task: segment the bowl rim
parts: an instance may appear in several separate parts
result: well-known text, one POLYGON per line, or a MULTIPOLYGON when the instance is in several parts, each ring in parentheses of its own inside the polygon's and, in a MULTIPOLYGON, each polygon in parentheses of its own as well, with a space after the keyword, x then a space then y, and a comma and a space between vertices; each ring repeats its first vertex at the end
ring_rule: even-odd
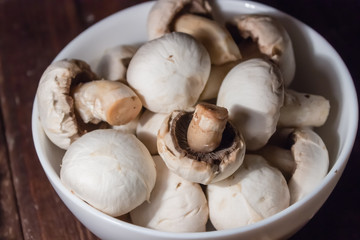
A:
MULTIPOLYGON (((346 86, 346 90, 349 96, 348 100, 353 108, 353 118, 348 118, 348 132, 350 133, 345 139, 343 144, 339 148, 339 153, 334 164, 328 172, 326 176, 320 184, 309 194, 299 201, 279 212, 271 216, 260 221, 247 226, 231 229, 203 232, 179 233, 166 232, 152 229, 132 224, 110 216, 90 206, 67 190, 61 182, 60 178, 51 165, 46 159, 45 155, 39 142, 39 127, 37 103, 37 97, 34 98, 31 121, 33 141, 38 158, 49 181, 56 191, 60 191, 78 207, 94 216, 99 217, 108 222, 118 225, 131 231, 139 231, 145 234, 159 237, 176 239, 189 238, 224 237, 252 231, 270 224, 277 221, 285 216, 294 212, 301 206, 313 198, 327 185, 331 182, 336 174, 341 175, 346 165, 354 145, 358 129, 359 114, 357 94, 352 77, 343 60, 337 52, 328 41, 317 32, 306 24, 291 16, 273 7, 261 3, 250 1, 222 0, 224 1, 231 2, 249 7, 254 6, 258 8, 265 8, 268 10, 273 11, 287 18, 291 18, 291 20, 310 31, 331 47, 339 61, 340 67, 346 75, 349 82, 346 86), (355 131, 350 131, 352 129, 355 131)), ((88 32, 93 30, 97 26, 111 20, 119 14, 132 9, 141 5, 151 5, 155 1, 151 1, 138 4, 128 8, 124 9, 112 14, 96 23, 78 35, 60 51, 53 61, 57 60, 58 56, 68 49, 76 39, 84 37, 88 32)))

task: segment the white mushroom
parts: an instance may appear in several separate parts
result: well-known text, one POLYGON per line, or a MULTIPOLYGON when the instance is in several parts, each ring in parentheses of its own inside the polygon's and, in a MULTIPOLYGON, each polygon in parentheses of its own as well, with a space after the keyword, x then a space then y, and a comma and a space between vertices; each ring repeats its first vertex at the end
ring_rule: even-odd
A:
POLYGON ((245 146, 244 141, 241 135, 235 127, 229 122, 225 116, 223 108, 211 104, 201 103, 196 106, 195 112, 175 111, 168 117, 163 122, 158 134, 157 143, 159 153, 170 170, 187 180, 194 182, 205 184, 222 180, 232 174, 242 163, 245 152, 245 146))
POLYGON ((293 80, 295 73, 296 66, 293 48, 291 38, 286 30, 274 17, 263 15, 243 15, 234 18, 233 22, 237 27, 242 37, 246 38, 250 37, 252 40, 257 42, 260 52, 266 55, 278 65, 283 75, 284 80, 284 84, 287 88, 293 80))
POLYGON ((97 72, 99 76, 105 79, 114 81, 118 80, 122 82, 126 82, 126 73, 128 65, 131 59, 135 53, 138 47, 130 45, 119 45, 108 49, 107 48, 100 60, 97 67, 97 72))
POLYGON ((211 7, 207 0, 157 0, 151 9, 148 16, 147 23, 148 36, 150 40, 163 36, 164 34, 172 32, 171 26, 175 18, 182 12, 194 14, 207 15, 207 16, 211 15, 211 7))
POLYGON ((184 14, 176 18, 174 25, 174 31, 187 33, 191 35, 203 44, 209 53, 212 64, 219 65, 240 59, 241 55, 238 47, 231 35, 226 28, 222 26, 214 20, 209 19, 204 17, 191 14, 184 14))
POLYGON ((96 74, 92 72, 89 65, 83 61, 72 59, 54 62, 45 70, 40 80, 37 91, 37 106, 38 108, 40 121, 45 133, 54 144, 63 149, 67 149, 72 142, 74 141, 86 131, 79 124, 75 116, 74 101, 70 94, 72 86, 80 82, 91 81, 97 78, 96 74))
POLYGON ((132 120, 138 115, 142 108, 142 103, 136 94, 126 85, 120 82, 105 80, 99 80, 97 81, 93 81, 78 85, 74 90, 73 95, 74 95, 75 105, 76 109, 84 122, 86 123, 90 122, 96 124, 102 121, 106 121, 111 125, 120 125, 129 123, 132 120))
POLYGON ((207 185, 207 193, 210 221, 217 230, 230 229, 245 226, 260 221, 277 213, 288 207, 290 199, 289 190, 285 179, 279 170, 270 166, 262 156, 258 155, 253 155, 247 154, 242 165, 234 174, 220 182, 207 185))
POLYGON ((205 227, 208 219, 208 209, 206 197, 199 184, 187 181, 168 170, 168 169, 159 155, 153 157, 154 161, 156 165, 157 175, 155 186, 151 194, 149 202, 145 202, 141 205, 130 212, 132 222, 137 225, 163 231, 172 232, 201 232, 205 231, 205 227))
POLYGON ((222 82, 225 77, 230 70, 239 63, 238 61, 234 61, 232 62, 227 63, 220 65, 212 65, 209 77, 204 89, 199 98, 199 101, 211 100, 216 99, 222 82))
POLYGON ((144 145, 132 134, 127 134, 111 129, 104 130, 95 130, 84 135, 72 144, 66 152, 63 158, 60 173, 60 177, 63 184, 75 195, 97 209, 111 216, 120 216, 127 213, 150 198, 150 194, 154 186, 156 179, 156 172, 154 163, 150 154, 144 145))
POLYGON ((296 164, 296 168, 289 182, 289 186, 291 198, 291 205, 305 197, 319 185, 328 172, 329 164, 329 158, 327 148, 319 135, 312 130, 307 128, 302 128, 300 129, 296 129, 292 134, 292 136, 294 143, 291 148, 292 153, 296 164))
POLYGON ((287 89, 284 96, 284 104, 280 111, 280 117, 278 123, 278 127, 318 127, 323 125, 326 121, 328 117, 330 109, 330 104, 328 100, 322 96, 306 93, 301 93, 293 90, 287 89))
POLYGON ((281 147, 280 146, 268 145, 258 152, 267 159, 270 164, 278 168, 284 175, 288 179, 288 183, 291 197, 291 204, 295 203, 307 195, 319 185, 328 172, 329 164, 329 159, 328 152, 324 143, 318 134, 309 128, 298 128, 293 130, 286 136, 287 144, 281 147))
POLYGON ((136 135, 140 141, 142 141, 152 155, 154 155, 158 153, 157 146, 157 135, 160 128, 164 120, 170 114, 164 113, 155 113, 145 109, 144 113, 140 115, 139 121, 136 128, 136 135))
POLYGON ((286 149, 279 146, 268 144, 267 145, 258 151, 257 153, 264 157, 268 162, 270 165, 280 170, 284 176, 287 181, 291 178, 295 170, 296 166, 291 150, 286 149))
POLYGON ((250 59, 239 64, 232 69, 226 76, 222 83, 218 94, 217 105, 227 108, 229 112, 229 118, 235 125, 243 135, 245 140, 247 149, 252 150, 256 150, 264 146, 275 131, 277 123, 280 113, 280 109, 283 104, 283 87, 281 75, 277 66, 268 61, 261 59, 250 59))
POLYGON ((206 50, 201 44, 188 34, 174 32, 146 43, 140 47, 133 57, 129 65, 127 73, 127 79, 128 83, 135 91, 146 108, 153 112, 171 113, 174 110, 185 110, 191 107, 195 104, 204 88, 209 76, 211 65, 209 56, 206 50))

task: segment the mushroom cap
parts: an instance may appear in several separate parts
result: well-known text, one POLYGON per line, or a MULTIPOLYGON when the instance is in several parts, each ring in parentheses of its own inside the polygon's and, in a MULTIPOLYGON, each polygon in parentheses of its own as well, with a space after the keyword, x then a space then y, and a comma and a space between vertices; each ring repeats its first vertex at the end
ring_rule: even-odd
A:
POLYGON ((142 141, 152 155, 154 155, 158 153, 157 146, 157 135, 160 128, 164 120, 169 114, 165 113, 155 113, 148 110, 145 110, 141 115, 138 122, 136 129, 136 135, 140 141, 142 141))
POLYGON ((259 221, 275 214, 288 207, 290 199, 289 190, 285 179, 279 170, 270 166, 262 156, 258 155, 246 154, 244 162, 236 172, 224 180, 207 186, 207 193, 210 221, 217 230, 227 229, 245 226, 259 221))
POLYGON ((208 218, 208 209, 206 197, 199 184, 188 181, 171 172, 166 166, 160 156, 157 155, 152 157, 156 165, 157 175, 155 186, 151 194, 149 202, 145 202, 141 205, 130 212, 132 222, 137 225, 163 231, 174 232, 204 232, 208 218))
POLYGON ((280 109, 283 105, 284 89, 281 74, 277 66, 271 62, 263 59, 250 59, 239 64, 232 68, 223 81, 220 87, 217 100, 217 105, 227 108, 229 112, 229 118, 235 125, 243 135, 245 140, 247 149, 252 150, 256 150, 264 146, 275 131, 280 113, 280 109))
POLYGON ((223 134, 222 141, 219 147, 213 151, 208 153, 196 152, 191 149, 188 144, 186 138, 187 129, 192 117, 192 112, 174 111, 163 122, 158 134, 157 140, 158 152, 166 164, 169 169, 181 177, 190 181, 205 184, 219 181, 231 175, 242 164, 245 152, 245 144, 241 135, 233 126, 230 122, 227 123, 223 134))
POLYGON ((296 68, 294 52, 291 39, 285 28, 273 17, 265 15, 255 15, 246 15, 235 17, 233 20, 243 38, 251 37, 252 40, 257 42, 258 47, 261 52, 266 55, 278 65, 283 75, 285 86, 289 86, 294 77, 296 68))
POLYGON ((67 150, 63 158, 60 173, 60 177, 63 184, 74 194, 95 208, 111 216, 119 216, 127 213, 145 201, 149 199, 156 180, 156 174, 155 165, 150 154, 144 145, 132 134, 128 134, 112 129, 106 129, 102 130, 95 130, 84 135, 74 142, 67 150))
POLYGON ((129 65, 127 73, 127 81, 137 94, 146 108, 154 112, 170 113, 174 110, 184 110, 191 107, 195 104, 204 88, 209 76, 211 65, 209 55, 206 50, 201 44, 188 34, 174 32, 146 43, 140 47, 133 57, 129 65))
POLYGON ((81 134, 75 115, 74 108, 74 103, 73 99, 70 95, 70 87, 74 84, 79 82, 90 81, 97 78, 96 74, 92 72, 89 65, 84 61, 73 59, 69 60, 64 60, 54 62, 47 67, 40 80, 37 91, 37 101, 40 121, 45 133, 54 144, 63 149, 67 149, 72 142, 78 138, 81 134))
POLYGON ((296 164, 296 166, 293 174, 289 181, 289 187, 291 198, 291 204, 295 203, 307 195, 319 185, 328 172, 329 164, 329 158, 326 146, 319 135, 309 128, 298 128, 291 134, 292 140, 294 143, 291 147, 292 154, 296 164))
POLYGON ((207 0, 157 0, 151 9, 148 16, 147 23, 148 38, 151 40, 162 36, 167 33, 169 33, 173 30, 170 29, 174 19, 181 11, 198 14, 205 15, 211 15, 211 7, 207 0))
POLYGON ((126 73, 128 65, 131 59, 137 50, 138 46, 126 45, 119 45, 105 50, 104 54, 101 58, 98 64, 97 68, 97 72, 99 76, 103 78, 108 80, 115 81, 120 80, 118 81, 126 82, 126 73))

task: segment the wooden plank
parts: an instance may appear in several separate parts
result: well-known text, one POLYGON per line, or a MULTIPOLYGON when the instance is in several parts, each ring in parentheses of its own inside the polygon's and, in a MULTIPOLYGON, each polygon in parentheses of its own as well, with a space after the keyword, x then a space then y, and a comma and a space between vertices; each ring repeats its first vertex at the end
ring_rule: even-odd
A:
POLYGON ((37 0, 31 2, 20 0, 0 1, 0 62, 3 67, 1 72, 0 91, 2 98, 1 104, 3 111, 4 122, 9 156, 18 207, 20 213, 24 239, 97 239, 89 231, 78 222, 60 200, 50 185, 40 165, 35 152, 31 136, 31 119, 32 103, 40 76, 61 48, 83 30, 78 23, 77 11, 72 0, 56 1, 37 0))
MULTIPOLYGON (((15 196, 11 173, 9 165, 9 158, 7 149, 7 145, 5 137, 3 120, 0 107, 0 239, 21 239, 23 238, 19 215, 16 203, 16 198, 15 196)), ((0 67, 0 79, 2 78, 1 73, 1 64, 0 67)))

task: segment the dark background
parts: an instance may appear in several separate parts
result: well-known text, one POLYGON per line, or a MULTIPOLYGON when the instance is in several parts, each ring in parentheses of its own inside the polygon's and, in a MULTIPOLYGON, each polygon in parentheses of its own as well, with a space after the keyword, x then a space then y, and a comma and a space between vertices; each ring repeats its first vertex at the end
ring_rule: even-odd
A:
MULTIPOLYGON (((0 239, 97 239, 73 217, 52 189, 41 167, 34 149, 31 134, 31 115, 32 105, 38 82, 42 73, 52 60, 67 43, 88 27, 107 16, 122 9, 144 1, 109 0, 105 1, 97 0, 0 0, 0 171, 0 239)), ((353 78, 358 94, 359 92, 360 62, 359 58, 360 50, 360 0, 345 0, 314 1, 306 0, 290 1, 262 0, 261 2, 279 9, 293 16, 319 32, 339 53, 348 67, 353 78)), ((355 146, 343 175, 335 189, 325 204, 309 223, 291 239, 360 239, 360 193, 358 172, 360 168, 359 134, 358 132, 355 146)))

